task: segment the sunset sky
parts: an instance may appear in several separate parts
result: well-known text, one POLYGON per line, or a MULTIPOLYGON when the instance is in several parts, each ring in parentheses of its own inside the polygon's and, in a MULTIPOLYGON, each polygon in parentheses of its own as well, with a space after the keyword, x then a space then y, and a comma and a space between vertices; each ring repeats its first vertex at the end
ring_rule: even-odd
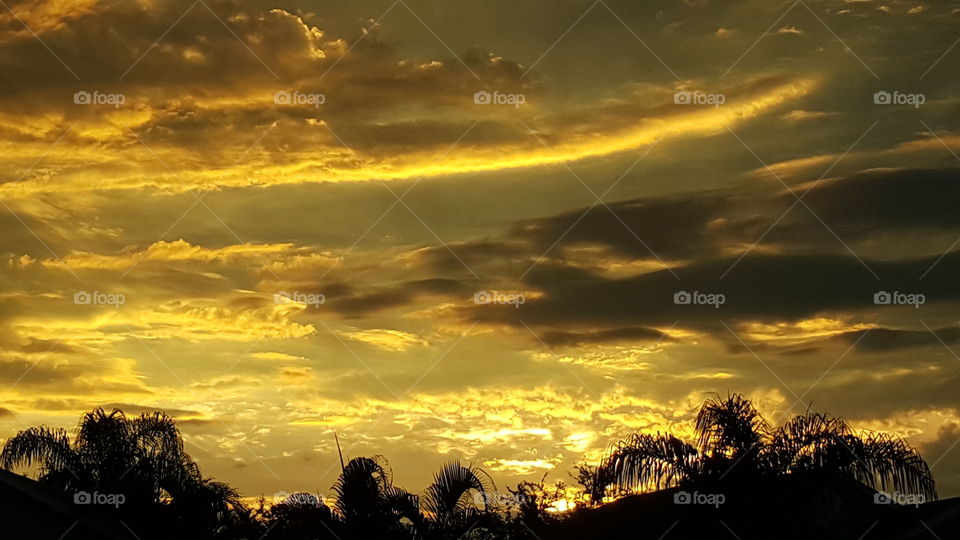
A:
POLYGON ((636 431, 690 434, 697 406, 713 393, 743 392, 775 423, 810 407, 845 417, 856 427, 906 435, 931 464, 943 497, 960 493, 960 2, 886 0, 616 0, 455 2, 435 0, 265 1, 5 0, 0 3, 0 254, 0 440, 38 423, 72 429, 81 414, 99 406, 135 413, 160 410, 175 416, 202 471, 252 496, 302 490, 326 494, 339 471, 334 432, 348 457, 381 454, 390 460, 397 484, 419 491, 444 461, 456 458, 484 467, 502 489, 522 479, 566 480, 577 462, 595 463, 608 445, 636 431), (679 291, 723 296, 719 305, 675 304, 679 291), (876 304, 880 291, 923 296, 920 305, 876 304))

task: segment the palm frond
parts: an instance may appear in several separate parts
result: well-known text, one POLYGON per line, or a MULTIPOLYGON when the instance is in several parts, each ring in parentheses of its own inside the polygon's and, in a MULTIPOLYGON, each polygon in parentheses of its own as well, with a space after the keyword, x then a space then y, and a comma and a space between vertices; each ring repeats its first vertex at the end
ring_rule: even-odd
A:
POLYGON ((694 447, 671 435, 657 433, 656 435, 636 434, 625 441, 621 441, 617 446, 603 461, 597 469, 593 496, 595 500, 601 500, 607 488, 611 485, 622 491, 641 491, 674 486, 685 480, 694 478, 698 475, 700 467, 700 455, 694 447))
POLYGON ((420 512, 420 498, 415 494, 410 493, 402 488, 394 486, 390 486, 384 494, 384 500, 387 506, 395 515, 397 519, 406 518, 413 524, 419 523, 422 519, 420 512))
MULTIPOLYGON (((485 471, 476 467, 462 465, 458 460, 444 464, 434 476, 434 481, 427 489, 423 498, 423 506, 430 513, 434 515, 436 519, 442 521, 452 516, 465 513, 469 508, 474 508, 474 500, 471 493, 486 493, 494 490, 493 481, 485 471)), ((486 504, 484 500, 482 509, 486 510, 486 504)))
MULTIPOLYGON (((770 443, 762 450, 763 458, 773 472, 781 474, 820 470, 827 466, 838 463, 837 457, 833 455, 839 449, 837 441, 853 435, 845 421, 827 414, 817 413, 807 413, 795 417, 784 424, 772 434, 770 443)), ((852 458, 847 452, 843 457, 852 458)))
POLYGON ((203 478, 197 465, 183 449, 183 441, 173 419, 161 413, 146 414, 130 419, 120 409, 107 412, 100 407, 82 416, 72 440, 63 429, 54 430, 41 426, 22 431, 7 441, 0 455, 0 466, 7 469, 23 465, 37 465, 41 470, 40 481, 63 488, 126 494, 128 502, 124 508, 142 508, 150 505, 169 504, 184 523, 194 523, 206 530, 215 530, 220 519, 231 519, 244 511, 239 494, 226 484, 203 478), (171 501, 163 500, 163 494, 170 495, 171 501))
POLYGON ((350 460, 344 467, 332 489, 336 496, 335 509, 346 519, 355 519, 369 513, 382 506, 382 499, 391 483, 389 470, 384 464, 383 458, 379 456, 371 457, 357 457, 350 460))
POLYGON ((856 433, 843 420, 827 414, 810 413, 793 418, 776 431, 766 452, 769 461, 778 474, 814 472, 833 472, 848 476, 874 489, 891 489, 903 492, 922 495, 931 500, 937 497, 934 480, 927 464, 916 449, 899 437, 878 433, 856 433))
POLYGON ((9 470, 19 466, 25 466, 38 465, 43 472, 71 469, 77 470, 81 468, 80 458, 71 447, 69 437, 64 429, 52 429, 41 426, 26 429, 7 440, 0 456, 0 467, 9 470))
POLYGON ((175 422, 173 418, 161 412, 150 414, 143 414, 131 421, 131 436, 137 445, 161 453, 176 455, 183 453, 183 441, 175 422))
POLYGON ((917 450, 898 437, 883 433, 870 433, 838 439, 838 444, 855 458, 850 463, 851 472, 860 481, 874 489, 892 490, 906 493, 923 495, 927 500, 936 500, 937 494, 935 483, 928 465, 917 450))
POLYGON ((696 417, 695 430, 698 436, 698 446, 700 453, 708 455, 724 455, 730 457, 741 455, 762 446, 770 434, 770 429, 764 418, 754 407, 751 401, 738 394, 733 394, 722 400, 719 398, 706 400, 696 417))

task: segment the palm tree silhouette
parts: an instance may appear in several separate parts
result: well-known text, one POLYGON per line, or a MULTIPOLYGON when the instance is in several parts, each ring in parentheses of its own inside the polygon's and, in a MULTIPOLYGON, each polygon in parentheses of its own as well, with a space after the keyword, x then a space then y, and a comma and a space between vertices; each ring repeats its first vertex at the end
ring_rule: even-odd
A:
MULTIPOLYGON (((179 525, 185 530, 212 532, 223 526, 223 521, 232 509, 241 507, 239 495, 229 485, 203 477, 197 465, 184 450, 182 439, 173 419, 163 413, 145 414, 129 419, 120 409, 107 413, 100 408, 82 416, 72 441, 64 429, 53 430, 43 426, 29 428, 10 438, 0 453, 0 467, 8 470, 21 466, 35 466, 39 468, 39 480, 74 495, 83 492, 90 493, 121 494, 126 501, 116 509, 126 522, 151 522, 150 529, 157 530, 156 517, 160 512, 169 522, 163 525, 179 525)), ((90 508, 102 512, 104 508, 90 508)))
POLYGON ((423 509, 429 514, 431 528, 440 536, 447 535, 456 538, 462 537, 470 529, 478 526, 482 527, 492 508, 491 502, 495 486, 489 475, 478 467, 462 465, 459 461, 445 463, 434 476, 433 482, 426 490, 422 500, 423 509))
POLYGON ((695 447, 669 434, 635 434, 625 441, 620 441, 603 460, 596 470, 591 495, 595 502, 600 502, 611 487, 620 492, 644 491, 711 481, 723 481, 745 483, 766 478, 819 473, 829 473, 853 479, 875 489, 892 489, 902 492, 919 494, 933 501, 937 496, 934 482, 929 468, 917 450, 898 437, 882 433, 856 432, 843 420, 826 414, 808 412, 797 416, 778 428, 771 428, 749 400, 737 393, 724 399, 709 399, 703 405, 696 418, 695 429, 698 439, 695 447))
POLYGON ((341 519, 350 538, 459 538, 472 528, 482 528, 493 507, 487 503, 495 486, 487 473, 476 467, 462 465, 458 460, 444 464, 421 497, 393 485, 389 467, 382 456, 352 458, 344 467, 332 490, 336 497, 334 508, 341 519))
POLYGON ((337 530, 339 526, 329 508, 317 497, 309 493, 299 492, 288 496, 282 502, 272 505, 266 513, 266 521, 270 524, 262 534, 256 533, 250 536, 244 535, 243 538, 257 538, 261 540, 272 540, 276 539, 289 540, 338 540, 337 530))
POLYGON ((418 508, 417 497, 392 484, 392 475, 385 459, 381 456, 352 458, 344 467, 332 489, 336 496, 335 509, 341 518, 349 536, 353 538, 388 537, 411 535, 420 524, 421 518, 418 508))

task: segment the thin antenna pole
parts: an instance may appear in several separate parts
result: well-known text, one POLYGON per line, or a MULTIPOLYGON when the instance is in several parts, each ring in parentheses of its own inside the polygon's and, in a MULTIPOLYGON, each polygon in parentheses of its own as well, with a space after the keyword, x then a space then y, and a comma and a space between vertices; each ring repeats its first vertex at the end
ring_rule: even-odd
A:
POLYGON ((341 470, 344 471, 345 467, 343 457, 338 438, 336 432, 334 432, 335 439, 339 457, 341 465, 341 470))

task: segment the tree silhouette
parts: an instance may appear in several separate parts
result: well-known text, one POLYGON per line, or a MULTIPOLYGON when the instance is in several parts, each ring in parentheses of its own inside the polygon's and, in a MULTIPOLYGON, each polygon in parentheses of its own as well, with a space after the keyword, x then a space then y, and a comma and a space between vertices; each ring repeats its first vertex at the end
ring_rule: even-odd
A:
MULTIPOLYGON (((7 469, 25 466, 38 468, 40 481, 63 491, 66 500, 79 492, 123 495, 127 501, 118 508, 95 505, 79 507, 80 511, 117 519, 143 540, 179 537, 212 540, 358 540, 372 538, 388 540, 529 540, 539 538, 580 538, 597 530, 589 511, 562 515, 552 512, 552 505, 569 497, 562 483, 549 490, 545 483, 520 482, 508 495, 498 494, 490 476, 478 467, 456 461, 443 464, 421 495, 415 495, 393 484, 392 471, 383 456, 357 457, 346 463, 332 488, 333 498, 329 506, 312 494, 299 492, 268 508, 263 497, 255 508, 245 508, 234 488, 202 476, 196 463, 186 453, 174 419, 159 413, 129 418, 117 409, 108 414, 100 408, 82 416, 74 435, 42 426, 26 429, 8 440, 0 454, 0 467, 7 469)), ((730 492, 764 493, 763 486, 786 485, 802 491, 812 485, 855 487, 832 492, 837 496, 827 501, 847 513, 838 518, 814 504, 800 504, 821 527, 859 527, 861 516, 846 511, 845 501, 858 500, 861 485, 937 498, 929 467, 916 450, 897 436, 854 431, 842 420, 829 415, 807 412, 773 429, 746 398, 738 395, 706 400, 695 421, 696 442, 692 445, 670 434, 636 434, 612 448, 596 468, 579 466, 575 478, 598 504, 606 495, 692 485, 730 488, 730 492), (821 481, 844 477, 852 482, 833 484, 821 481)), ((642 514, 648 521, 663 513, 663 494, 655 494, 628 510, 611 505, 614 527, 627 527, 642 514)), ((730 506, 724 519, 745 528, 758 522, 754 510, 764 502, 751 499, 745 507, 730 506)), ((791 499, 781 494, 765 512, 791 499)), ((691 508, 669 505, 671 511, 691 508)))
POLYGON ((339 537, 335 531, 338 527, 330 508, 313 495, 309 493, 298 492, 286 497, 282 502, 272 505, 266 513, 267 529, 262 535, 258 534, 253 537, 262 540, 271 539, 294 540, 335 540, 339 537))
POLYGON ((749 400, 737 393, 724 399, 709 399, 703 405, 696 419, 695 428, 698 439, 695 447, 670 434, 636 434, 618 444, 602 461, 595 473, 591 495, 596 503, 601 501, 611 487, 618 491, 644 491, 708 481, 749 482, 757 479, 816 473, 832 473, 858 481, 874 489, 893 489, 901 492, 919 494, 929 499, 937 499, 935 484, 928 466, 917 450, 898 437, 882 433, 854 432, 844 420, 825 414, 809 412, 795 417, 779 428, 771 428, 749 400))
POLYGON ((341 474, 332 489, 337 498, 334 508, 342 520, 346 534, 352 538, 386 537, 395 538, 459 538, 472 528, 484 528, 485 518, 490 516, 486 495, 496 488, 487 473, 476 467, 462 465, 459 461, 444 464, 422 497, 410 493, 392 484, 391 472, 383 456, 353 458, 344 466, 341 474))
POLYGON ((346 464, 332 489, 336 496, 335 509, 341 518, 349 536, 353 538, 384 537, 411 534, 420 521, 417 497, 400 488, 393 486, 391 473, 385 459, 380 456, 353 458, 346 464))
MULTIPOLYGON (((224 527, 233 509, 241 506, 238 493, 226 484, 203 477, 197 465, 184 450, 182 439, 173 419, 163 413, 145 414, 129 419, 120 409, 108 413, 99 408, 82 416, 72 441, 65 430, 33 427, 18 433, 7 441, 0 455, 0 466, 8 470, 21 466, 36 466, 39 470, 39 481, 68 492, 71 497, 81 492, 123 495, 124 503, 114 509, 126 522, 148 524, 153 532, 160 526, 180 526, 183 530, 206 531, 215 534, 224 527), (157 515, 165 516, 163 522, 158 524, 157 515)), ((104 511, 108 508, 90 507, 90 511, 104 511)))
POLYGON ((458 460, 443 465, 439 471, 434 475, 434 479, 422 498, 422 506, 429 516, 431 529, 440 536, 451 535, 455 538, 462 536, 472 528, 484 528, 489 525, 487 521, 492 505, 488 505, 495 488, 493 481, 485 471, 476 467, 462 465, 458 460))

